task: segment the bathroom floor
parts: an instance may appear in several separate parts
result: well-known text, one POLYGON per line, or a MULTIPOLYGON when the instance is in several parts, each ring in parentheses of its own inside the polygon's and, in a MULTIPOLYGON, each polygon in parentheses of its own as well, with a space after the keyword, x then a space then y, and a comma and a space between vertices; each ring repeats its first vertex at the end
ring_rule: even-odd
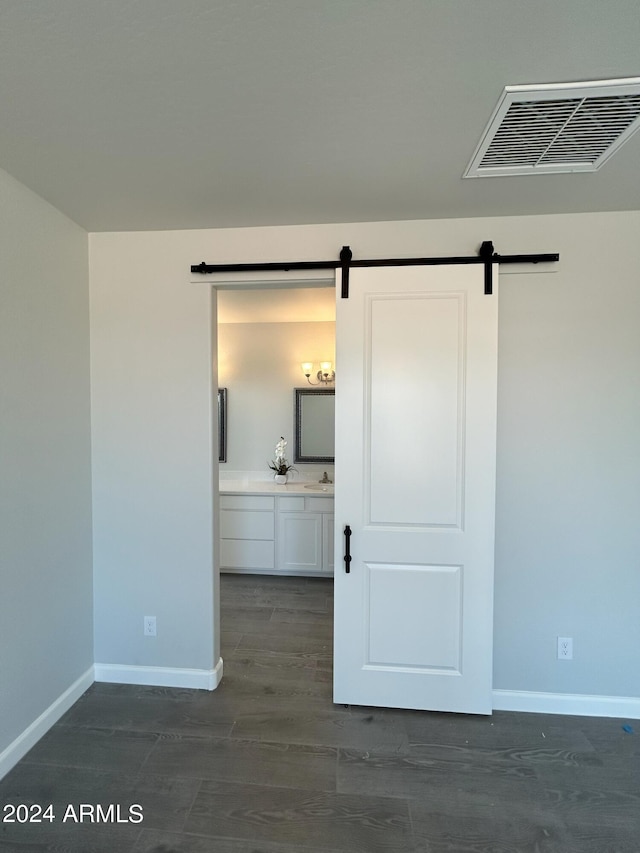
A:
POLYGON ((637 853, 640 848, 640 726, 631 721, 497 712, 491 718, 339 706, 331 702, 332 581, 319 579, 226 575, 221 578, 224 678, 215 692, 95 684, 0 784, 0 805, 6 818, 8 805, 53 804, 54 821, 0 823, 0 852, 64 851, 68 853, 291 853, 387 853, 637 853))

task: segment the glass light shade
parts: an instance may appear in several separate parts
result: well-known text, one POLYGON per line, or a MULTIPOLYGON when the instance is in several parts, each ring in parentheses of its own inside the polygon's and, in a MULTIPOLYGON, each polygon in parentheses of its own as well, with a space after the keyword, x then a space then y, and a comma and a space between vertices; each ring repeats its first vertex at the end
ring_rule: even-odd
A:
POLYGON ((305 375, 309 375, 312 373, 313 369, 313 363, 306 362, 301 364, 302 371, 305 375))
POLYGON ((332 363, 330 362, 321 362, 320 366, 321 370, 323 373, 327 373, 331 372, 332 368, 332 363))

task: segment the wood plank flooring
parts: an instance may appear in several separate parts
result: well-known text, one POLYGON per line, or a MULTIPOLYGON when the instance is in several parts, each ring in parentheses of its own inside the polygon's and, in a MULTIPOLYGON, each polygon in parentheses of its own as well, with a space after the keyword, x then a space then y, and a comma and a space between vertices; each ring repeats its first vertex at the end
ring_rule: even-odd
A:
POLYGON ((333 588, 331 580, 229 575, 221 577, 224 680, 213 693, 192 690, 95 684, 0 784, 0 806, 53 803, 54 823, 0 823, 0 852, 114 853, 380 853, 638 853, 640 849, 640 725, 632 724, 635 734, 623 731, 624 720, 496 712, 491 718, 334 706, 331 697, 333 588), (120 806, 109 823, 62 821, 68 806, 120 806), (135 824, 127 821, 131 804, 141 805, 144 820, 135 824))

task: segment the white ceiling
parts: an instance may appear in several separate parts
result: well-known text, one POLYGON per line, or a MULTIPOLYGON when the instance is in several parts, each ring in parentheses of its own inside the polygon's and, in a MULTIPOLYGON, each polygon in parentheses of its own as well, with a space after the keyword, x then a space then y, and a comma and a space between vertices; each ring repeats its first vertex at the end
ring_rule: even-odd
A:
POLYGON ((460 178, 505 85, 631 77, 640 75, 640 0, 134 0, 0 0, 0 166, 90 231, 183 228, 384 220, 634 209, 640 208, 640 132, 596 174, 464 179, 460 178))

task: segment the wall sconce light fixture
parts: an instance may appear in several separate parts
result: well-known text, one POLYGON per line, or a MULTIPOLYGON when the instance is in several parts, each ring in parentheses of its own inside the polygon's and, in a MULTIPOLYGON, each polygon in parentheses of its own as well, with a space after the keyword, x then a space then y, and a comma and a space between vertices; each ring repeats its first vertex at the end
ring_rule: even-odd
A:
POLYGON ((331 362, 320 362, 320 368, 316 374, 317 382, 312 382, 310 378, 314 367, 313 363, 307 362, 301 364, 303 373, 306 377, 309 384, 312 385, 328 384, 335 381, 335 370, 334 370, 331 362))

